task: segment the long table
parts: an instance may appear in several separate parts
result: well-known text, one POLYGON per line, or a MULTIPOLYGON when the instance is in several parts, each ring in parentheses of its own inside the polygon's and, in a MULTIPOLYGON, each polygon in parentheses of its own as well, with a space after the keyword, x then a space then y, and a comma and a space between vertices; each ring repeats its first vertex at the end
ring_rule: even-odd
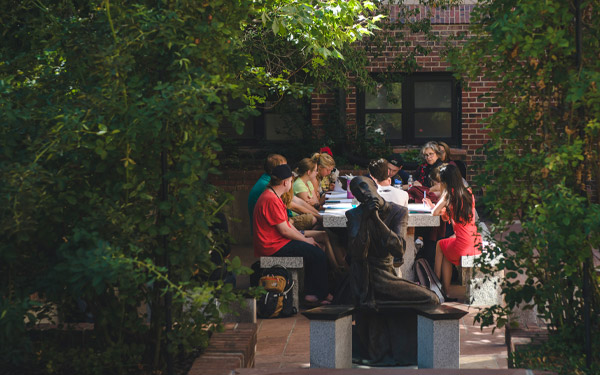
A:
MULTIPOLYGON (((416 277, 413 267, 417 250, 415 246, 415 240, 414 236, 416 227, 436 227, 440 225, 440 217, 426 212, 415 212, 422 211, 421 204, 409 204, 408 228, 405 240, 406 246, 404 257, 404 262, 397 270, 400 277, 408 280, 415 281, 416 277)), ((357 206, 358 202, 351 200, 346 197, 346 192, 334 192, 328 193, 325 205, 325 210, 321 212, 323 219, 323 226, 327 228, 345 228, 347 225, 346 211, 357 206)))

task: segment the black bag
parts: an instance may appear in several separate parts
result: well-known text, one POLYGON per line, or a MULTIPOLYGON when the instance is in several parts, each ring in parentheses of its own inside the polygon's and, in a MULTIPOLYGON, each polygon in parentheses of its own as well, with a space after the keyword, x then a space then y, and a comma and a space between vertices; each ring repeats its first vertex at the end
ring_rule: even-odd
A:
POLYGON ((420 258, 415 260, 414 266, 415 270, 419 283, 423 286, 428 288, 438 296, 440 303, 444 303, 445 299, 444 294, 442 291, 442 286, 440 281, 436 274, 433 271, 428 261, 424 258, 420 258))
POLYGON ((287 317, 296 314, 297 310, 294 306, 292 290, 294 283, 289 272, 285 267, 279 266, 275 266, 262 271, 262 275, 259 280, 259 286, 264 287, 267 293, 257 301, 257 315, 261 318, 268 318, 287 317))

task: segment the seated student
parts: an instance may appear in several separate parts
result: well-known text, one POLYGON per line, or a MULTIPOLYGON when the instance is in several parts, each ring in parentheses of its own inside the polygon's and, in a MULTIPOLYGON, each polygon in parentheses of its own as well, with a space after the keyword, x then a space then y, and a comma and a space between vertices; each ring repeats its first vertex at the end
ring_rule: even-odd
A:
MULTIPOLYGON (((250 191, 248 199, 248 210, 251 227, 252 228, 254 208, 258 199, 267 187, 271 179, 270 175, 273 168, 279 165, 288 163, 285 157, 279 154, 270 154, 265 161, 264 168, 265 172, 254 185, 250 191)), ((315 217, 318 221, 322 221, 322 218, 318 210, 297 197, 293 197, 293 198, 289 205, 288 216, 292 218, 294 212, 302 214, 309 214, 315 217)), ((312 218, 305 217, 297 219, 302 220, 312 222, 312 218)))
POLYGON ((401 180, 403 184, 407 184, 410 174, 402 169, 404 165, 403 157, 399 154, 395 153, 389 156, 387 160, 388 160, 388 173, 391 180, 391 186, 396 186, 396 180, 401 180))
MULTIPOLYGON (((303 234, 307 237, 315 239, 319 245, 325 252, 332 270, 336 272, 341 272, 347 268, 347 265, 345 259, 345 252, 338 246, 333 247, 328 233, 324 230, 319 230, 315 227, 317 222, 316 218, 312 217, 313 221, 309 222, 305 215, 294 216, 289 217, 289 222, 303 234)), ((292 187, 288 192, 285 193, 280 197, 288 209, 294 193, 294 188, 292 187)))
POLYGON ((320 197, 313 185, 312 180, 316 178, 317 172, 317 165, 312 159, 304 158, 299 162, 295 171, 298 176, 295 180, 293 184, 294 195, 297 196, 309 204, 318 209, 324 201, 320 197))
POLYGON ((455 233, 453 237, 441 239, 437 242, 434 269, 436 274, 442 282, 444 293, 448 294, 452 272, 452 265, 459 265, 460 257, 466 255, 474 255, 481 254, 481 238, 476 225, 475 200, 471 190, 465 187, 460 172, 456 166, 449 164, 443 164, 438 171, 440 184, 442 188, 442 195, 439 202, 435 205, 427 198, 423 201, 431 207, 433 215, 441 215, 444 220, 451 222, 455 233))
POLYGON ((422 147, 421 151, 421 155, 425 162, 418 167, 415 177, 414 186, 424 186, 428 188, 432 187, 432 182, 430 178, 430 173, 436 168, 442 164, 442 160, 440 160, 441 153, 438 143, 431 141, 433 142, 428 142, 422 147))
POLYGON ((467 171, 466 164, 461 160, 453 160, 450 148, 445 142, 440 142, 437 143, 440 147, 441 154, 440 158, 444 163, 451 164, 457 166, 463 179, 463 183, 468 186, 466 179, 467 175, 467 171))
POLYGON ((374 180, 378 187, 377 192, 385 201, 395 203, 401 206, 407 207, 409 198, 408 193, 400 189, 391 186, 391 179, 388 173, 388 166, 389 162, 385 159, 382 158, 377 160, 373 160, 369 163, 368 170, 371 177, 374 180))
POLYGON ((312 179, 313 185, 319 192, 319 195, 322 195, 326 192, 334 189, 335 181, 330 178, 330 176, 335 167, 335 162, 332 156, 328 153, 322 152, 324 153, 317 153, 313 154, 311 158, 317 165, 317 173, 316 177, 312 179))
POLYGON ((293 257, 303 257, 305 271, 304 286, 306 294, 305 301, 310 304, 330 304, 333 297, 328 292, 327 258, 323 250, 319 248, 314 238, 308 238, 289 223, 285 205, 280 197, 292 187, 292 171, 286 163, 272 168, 271 179, 267 188, 259 198, 254 209, 253 222, 253 237, 255 257, 268 256, 293 257))

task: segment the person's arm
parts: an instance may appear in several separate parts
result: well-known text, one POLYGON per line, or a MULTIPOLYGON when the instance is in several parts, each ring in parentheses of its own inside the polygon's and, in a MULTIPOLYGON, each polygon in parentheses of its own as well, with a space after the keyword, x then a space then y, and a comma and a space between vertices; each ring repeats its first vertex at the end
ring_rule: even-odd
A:
POLYGON ((309 197, 308 192, 299 192, 296 196, 298 197, 308 204, 313 205, 319 204, 318 200, 316 200, 314 194, 312 198, 309 197))
POLYGON ((447 204, 447 194, 445 190, 437 203, 432 209, 432 215, 437 216, 441 215, 444 209, 446 208, 447 204))
POLYGON ((284 221, 276 225, 277 229, 282 236, 291 240, 296 240, 306 242, 314 246, 318 246, 314 238, 307 238, 294 227, 289 225, 287 221, 284 221))
POLYGON ((294 196, 291 201, 290 206, 289 208, 293 211, 300 213, 309 213, 314 215, 315 217, 320 218, 321 216, 318 210, 303 200, 296 196, 294 196))

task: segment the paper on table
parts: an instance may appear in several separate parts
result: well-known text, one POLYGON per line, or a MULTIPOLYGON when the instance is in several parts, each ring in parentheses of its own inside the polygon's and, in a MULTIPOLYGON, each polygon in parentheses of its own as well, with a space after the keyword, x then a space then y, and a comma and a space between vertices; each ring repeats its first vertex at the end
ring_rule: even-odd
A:
POLYGON ((347 198, 347 194, 344 190, 344 192, 330 192, 326 193, 326 199, 342 199, 342 198, 346 199, 347 198))
POLYGON ((427 207, 423 206, 425 205, 421 203, 410 203, 409 202, 408 207, 409 212, 429 213, 431 213, 431 209, 427 207))
POLYGON ((321 211, 320 214, 322 216, 342 216, 345 214, 345 210, 337 210, 333 209, 335 210, 321 211))
POLYGON ((336 192, 341 192, 345 193, 345 190, 343 190, 341 182, 340 182, 338 178, 335 182, 335 185, 333 191, 336 192))
POLYGON ((324 210, 325 209, 351 209, 355 207, 357 206, 350 203, 335 203, 327 204, 327 203, 323 205, 324 210))
POLYGON ((336 203, 352 203, 354 199, 350 198, 336 198, 338 199, 330 198, 332 199, 327 199, 325 202, 325 204, 336 203))

